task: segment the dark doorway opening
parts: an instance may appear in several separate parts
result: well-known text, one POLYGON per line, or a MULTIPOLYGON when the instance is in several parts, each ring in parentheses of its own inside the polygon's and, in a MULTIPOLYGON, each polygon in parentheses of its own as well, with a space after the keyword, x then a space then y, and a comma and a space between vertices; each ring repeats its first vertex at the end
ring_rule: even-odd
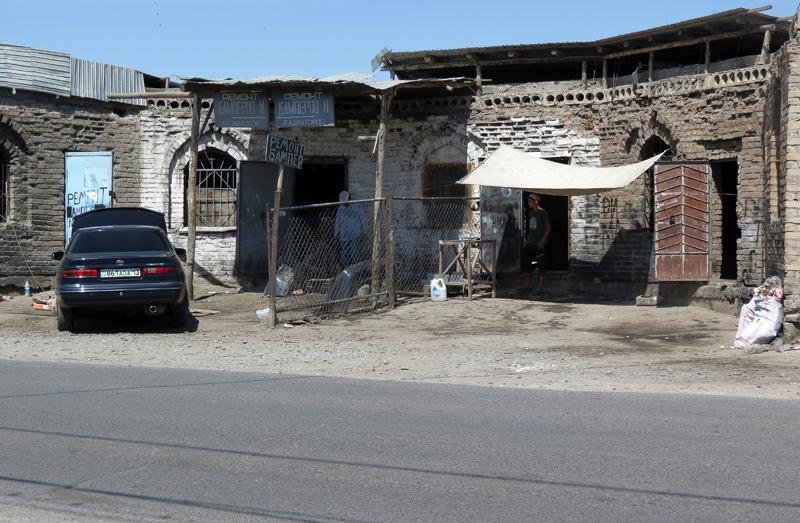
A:
MULTIPOLYGON (((645 174, 643 178, 644 182, 644 204, 646 224, 644 228, 649 231, 655 232, 655 173, 654 168, 650 168, 645 174)), ((660 137, 653 135, 644 143, 640 152, 640 160, 647 160, 661 153, 666 153, 662 156, 660 161, 671 161, 673 154, 670 147, 660 137)))
MULTIPOLYGON (((551 232, 545 249, 546 265, 548 270, 569 271, 569 196, 540 195, 541 199, 540 206, 547 211, 551 227, 551 232)), ((527 196, 530 192, 523 192, 524 222, 524 232, 523 241, 528 237, 528 215, 527 196)))
POLYGON ((346 161, 342 159, 312 159, 303 163, 303 169, 295 172, 295 182, 294 205, 306 205, 338 201, 340 192, 347 188, 346 171, 346 161))
POLYGON ((716 229, 714 233, 714 243, 720 250, 720 279, 738 279, 737 243, 741 236, 741 230, 738 224, 737 210, 738 186, 738 161, 725 161, 712 163, 712 175, 716 196, 715 201, 718 208, 713 210, 714 215, 712 221, 716 229))

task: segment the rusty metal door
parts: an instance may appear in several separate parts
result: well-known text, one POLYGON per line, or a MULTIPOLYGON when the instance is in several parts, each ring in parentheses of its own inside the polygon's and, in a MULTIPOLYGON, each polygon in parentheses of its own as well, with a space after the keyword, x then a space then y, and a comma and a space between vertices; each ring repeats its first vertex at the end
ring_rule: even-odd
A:
POLYGON ((677 163, 666 162, 655 164, 655 273, 657 281, 705 281, 709 279, 709 164, 701 162, 677 163))

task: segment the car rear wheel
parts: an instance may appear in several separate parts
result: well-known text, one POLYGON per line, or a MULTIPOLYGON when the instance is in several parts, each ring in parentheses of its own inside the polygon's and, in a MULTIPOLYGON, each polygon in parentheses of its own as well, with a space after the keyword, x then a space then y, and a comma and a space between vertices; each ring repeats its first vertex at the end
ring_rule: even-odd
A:
POLYGON ((63 308, 57 305, 56 308, 57 322, 57 326, 59 331, 67 331, 73 329, 73 315, 72 311, 63 308))
POLYGON ((181 327, 185 326, 187 320, 190 312, 188 299, 184 298, 183 302, 171 306, 170 315, 170 321, 173 326, 177 327, 181 327))

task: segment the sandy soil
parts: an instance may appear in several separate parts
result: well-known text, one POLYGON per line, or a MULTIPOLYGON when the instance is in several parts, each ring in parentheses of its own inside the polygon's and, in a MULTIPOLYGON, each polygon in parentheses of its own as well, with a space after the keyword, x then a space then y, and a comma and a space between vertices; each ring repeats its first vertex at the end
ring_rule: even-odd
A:
POLYGON ((201 290, 204 298, 193 303, 194 318, 187 330, 179 331, 147 318, 121 318, 109 315, 82 321, 76 333, 58 333, 53 313, 31 310, 29 298, 18 297, 0 304, 0 359, 268 372, 564 390, 682 392, 784 398, 800 398, 800 352, 745 354, 731 347, 737 318, 697 307, 651 308, 619 303, 575 303, 575 297, 557 298, 452 299, 442 304, 426 301, 405 304, 390 312, 269 330, 256 319, 255 310, 266 306, 259 293, 208 294, 208 289, 201 290))

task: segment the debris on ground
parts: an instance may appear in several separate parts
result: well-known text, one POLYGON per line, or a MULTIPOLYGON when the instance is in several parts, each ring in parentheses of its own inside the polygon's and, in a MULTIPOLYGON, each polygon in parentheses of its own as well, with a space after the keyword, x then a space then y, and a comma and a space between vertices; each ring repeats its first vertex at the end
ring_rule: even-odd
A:
POLYGON ((31 308, 35 310, 51 311, 55 311, 55 298, 50 298, 47 300, 42 300, 37 298, 33 298, 33 302, 31 308))
POLYGON ((734 344, 736 348, 744 349, 746 353, 751 354, 762 352, 769 349, 761 350, 755 346, 769 344, 775 339, 782 327, 784 316, 783 304, 784 292, 781 279, 775 275, 766 279, 763 284, 755 289, 754 294, 750 301, 742 307, 740 318, 734 344))

